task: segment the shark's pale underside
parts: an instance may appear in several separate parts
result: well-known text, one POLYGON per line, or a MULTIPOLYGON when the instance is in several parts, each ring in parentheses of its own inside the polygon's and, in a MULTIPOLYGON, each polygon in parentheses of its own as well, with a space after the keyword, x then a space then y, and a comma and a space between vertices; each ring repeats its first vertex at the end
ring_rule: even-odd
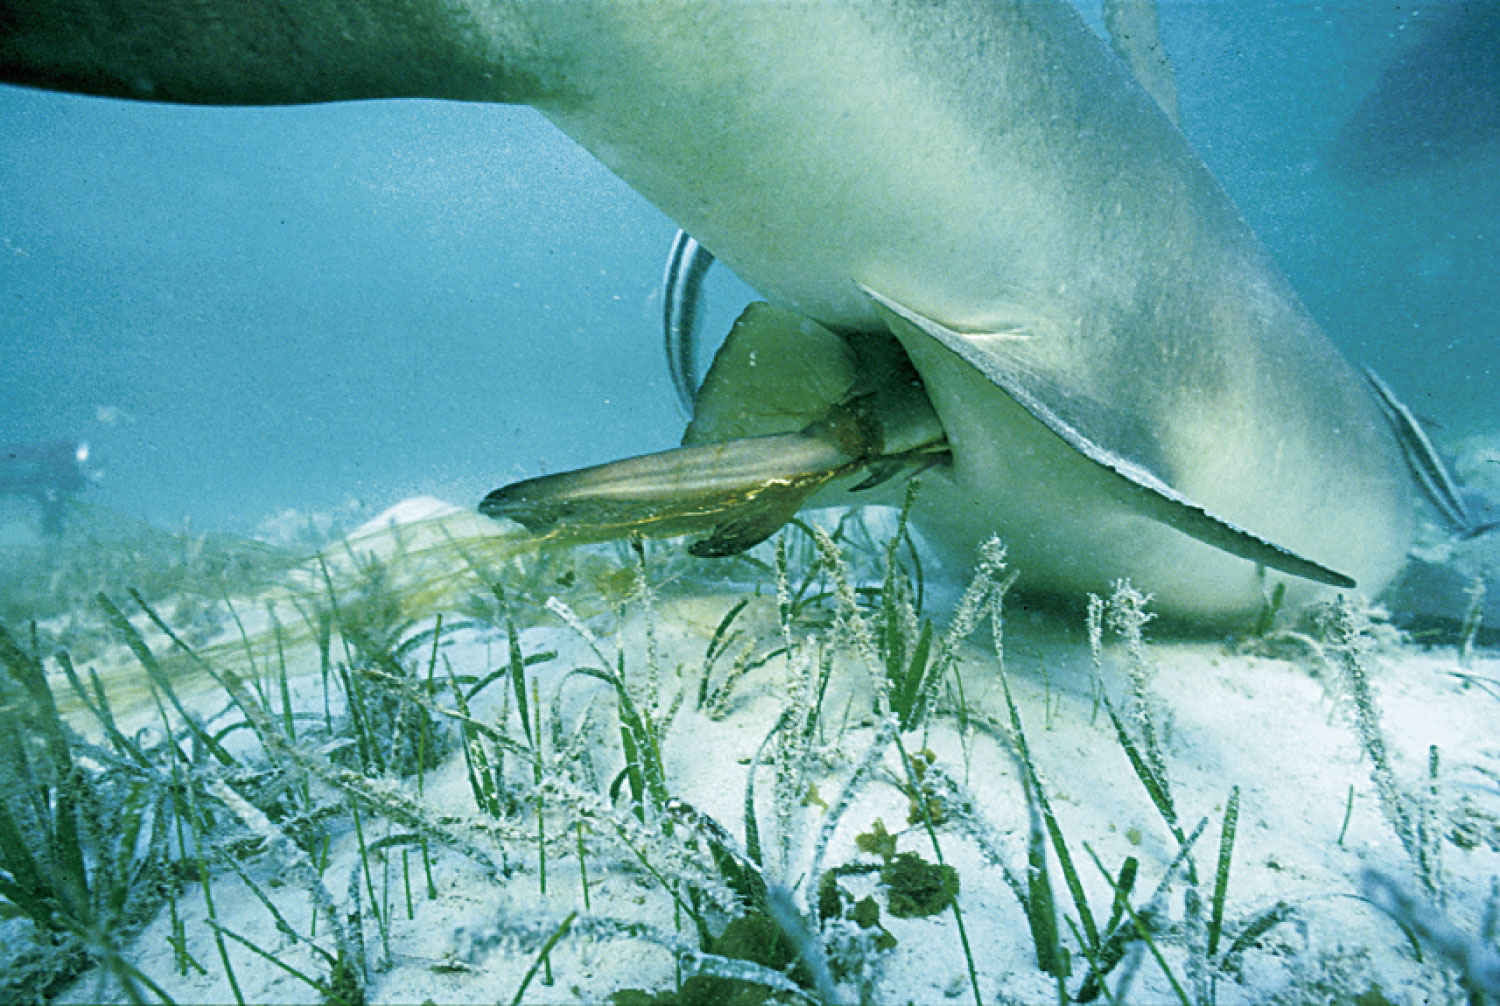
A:
MULTIPOLYGON (((997 531, 1033 589, 1077 594, 1127 575, 1167 612, 1212 619, 1258 607, 1272 578, 1301 593, 1339 584, 1378 592, 1403 562, 1413 526, 1412 483, 1395 438, 1362 378, 1336 352, 1171 119, 1075 11, 1060 0, 757 3, 583 0, 301 0, 0 0, 0 76, 17 83, 151 100, 210 103, 286 103, 407 96, 530 103, 685 228, 772 304, 849 340, 896 340, 919 376, 948 452, 927 481, 914 517, 930 542, 957 558, 997 531)), ((809 435, 845 450, 836 421, 809 435)))

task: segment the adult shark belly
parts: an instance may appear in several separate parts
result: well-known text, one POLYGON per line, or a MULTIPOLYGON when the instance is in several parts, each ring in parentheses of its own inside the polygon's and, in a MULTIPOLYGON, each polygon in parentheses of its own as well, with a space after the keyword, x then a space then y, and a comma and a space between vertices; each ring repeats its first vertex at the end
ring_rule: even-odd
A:
POLYGON ((963 563, 981 538, 998 532, 1035 587, 1077 594, 1125 575, 1156 595, 1159 608, 1195 618, 1238 614, 1261 603, 1264 566, 1320 569, 1373 594, 1395 574, 1411 536, 1411 485, 1393 437, 1361 380, 1333 350, 1184 138, 1071 8, 1053 0, 927 4, 528 3, 440 7, 418 18, 409 4, 362 4, 351 27, 320 8, 224 7, 207 34, 177 5, 141 0, 170 12, 135 35, 98 20, 86 46, 27 23, 0 44, 0 67, 7 79, 177 101, 297 101, 407 94, 531 102, 685 228, 767 298, 849 337, 896 335, 924 383, 952 450, 915 514, 931 542, 963 563), (1124 477, 1213 520, 1270 550, 1221 548, 1211 527, 1193 537, 1119 480, 1124 477), (280 17, 293 22, 268 33, 258 21, 280 17))
MULTIPOLYGON (((1058 3, 983 3, 919 10, 900 5, 657 9, 655 22, 604 7, 588 25, 596 41, 577 46, 579 93, 537 107, 678 221, 763 295, 845 333, 887 331, 864 286, 942 325, 1026 377, 1041 399, 1106 451, 1138 466, 1208 512, 1378 591, 1402 563, 1412 530, 1410 482, 1390 432, 1358 376, 1326 341, 1213 178, 1170 122, 1072 10, 1058 3)), ((1230 615, 1260 604, 1265 587, 1257 563, 1206 544, 1122 501, 1108 474, 1052 433, 973 365, 921 333, 896 331, 922 378, 951 443, 953 462, 929 478, 915 517, 931 542, 962 563, 990 532, 1003 536, 1026 583, 1048 591, 1103 590, 1120 575, 1155 593, 1159 607, 1188 616, 1230 615)), ((1306 578, 1293 577, 1293 596, 1315 589, 1306 578)))

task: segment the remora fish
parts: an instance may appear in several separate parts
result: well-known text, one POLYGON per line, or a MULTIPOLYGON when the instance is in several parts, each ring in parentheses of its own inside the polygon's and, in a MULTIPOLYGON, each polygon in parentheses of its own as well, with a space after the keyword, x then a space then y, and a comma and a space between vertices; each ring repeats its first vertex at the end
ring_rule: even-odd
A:
POLYGON ((1071 7, 1057 0, 956 0, 950 3, 503 2, 391 0, 363 3, 0 0, 0 76, 19 83, 157 100, 216 103, 281 103, 406 96, 530 103, 666 212, 769 300, 850 339, 895 336, 920 377, 952 454, 923 494, 916 517, 931 542, 965 559, 979 540, 998 530, 1034 589, 1098 592, 1122 574, 1156 595, 1159 610, 1204 619, 1252 610, 1281 570, 1300 594, 1320 583, 1380 590, 1400 565, 1412 533, 1412 483, 1395 438, 1361 380, 1319 331, 1235 208, 1165 114, 1071 7))

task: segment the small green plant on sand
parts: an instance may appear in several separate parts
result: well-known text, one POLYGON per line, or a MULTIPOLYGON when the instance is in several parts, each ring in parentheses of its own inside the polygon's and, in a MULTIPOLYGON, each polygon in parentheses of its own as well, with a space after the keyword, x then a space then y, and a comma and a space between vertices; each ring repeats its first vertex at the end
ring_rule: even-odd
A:
POLYGON ((158 769, 165 751, 125 737, 115 726, 100 680, 90 672, 92 694, 87 692, 67 656, 59 659, 76 694, 93 709, 106 731, 106 745, 83 742, 61 718, 44 666, 34 649, 0 629, 0 733, 15 739, 0 757, 0 917, 28 919, 37 935, 31 950, 8 961, 0 987, 18 1000, 49 996, 91 963, 101 963, 126 991, 137 998, 156 985, 120 955, 125 940, 148 921, 172 883, 169 860, 170 791, 158 769))
MULTIPOLYGON (((1063 831, 1073 812, 1048 775, 1050 757, 1022 672, 1006 664, 1005 601, 1014 577, 999 542, 986 543, 974 578, 949 614, 928 614, 919 550, 906 524, 911 494, 886 538, 860 517, 793 523, 769 549, 738 563, 733 595, 715 598, 712 636, 671 651, 670 591, 726 580, 640 541, 570 553, 460 538, 391 555, 348 548, 301 572, 283 607, 210 596, 179 607, 138 591, 89 603, 127 657, 156 715, 148 732, 122 728, 95 673, 81 673, 38 634, 0 634, 0 729, 25 740, 0 755, 0 913, 38 936, 0 979, 0 998, 41 999, 92 965, 125 1000, 167 998, 120 949, 156 907, 170 916, 171 965, 247 1002, 245 955, 294 978, 324 1002, 353 1006, 378 995, 381 969, 403 958, 403 932, 457 872, 501 908, 464 924, 443 974, 515 968, 514 1002, 564 996, 575 946, 624 939, 665 952, 672 971, 654 989, 619 988, 615 1004, 876 1002, 891 962, 936 930, 963 952, 972 1001, 990 1002, 984 940, 1002 928, 1032 965, 1011 969, 1018 986, 1058 1002, 1129 1001, 1137 979, 1181 1004, 1214 1004, 1259 940, 1303 908, 1284 901, 1246 911, 1235 903, 1241 790, 1227 782, 1213 813, 1193 813, 1145 633, 1153 621, 1146 596, 1124 583, 1091 604, 1085 629, 1095 661, 1095 724, 1139 811, 1132 847, 1063 831), (743 743, 743 833, 734 834, 690 802, 686 726, 743 743), (234 625, 241 651, 179 631, 174 613, 234 625), (433 773, 446 772, 469 790, 460 807, 438 806, 433 773), (1003 764, 970 790, 970 759, 992 743, 1003 764), (98 740, 85 740, 64 721, 50 687, 74 703, 98 740), (224 910, 231 890, 267 911, 258 921, 224 910), (979 909, 1012 914, 1009 927, 972 926, 979 909), (981 898, 993 878, 1016 898, 996 908, 981 898), (994 655, 968 644, 988 620, 994 655), (285 911, 284 885, 313 910, 285 911), (882 820, 864 799, 880 786, 882 820), (190 694, 188 676, 214 689, 190 694)), ((1474 997, 1492 996, 1493 924, 1470 934, 1446 920, 1438 893, 1372 878, 1365 894, 1410 930, 1412 945, 1452 964, 1474 997)), ((1359 625, 1337 619, 1314 646, 1344 676, 1357 729, 1379 739, 1359 625)), ((1400 790, 1400 835, 1436 881, 1435 823, 1400 790)), ((1392 772, 1384 747, 1361 738, 1378 774, 1392 772)), ((1067 713, 1046 699, 1045 723, 1067 713)))

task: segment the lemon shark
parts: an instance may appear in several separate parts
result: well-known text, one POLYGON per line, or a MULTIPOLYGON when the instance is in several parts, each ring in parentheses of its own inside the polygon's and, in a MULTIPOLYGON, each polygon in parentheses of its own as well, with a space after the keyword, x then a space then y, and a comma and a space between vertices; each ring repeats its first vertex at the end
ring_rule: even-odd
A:
POLYGON ((156 101, 273 104, 411 96, 531 104, 701 242, 781 312, 753 319, 706 392, 708 420, 681 450, 498 491, 481 509, 546 527, 572 517, 673 531, 712 528, 703 552, 740 548, 814 494, 875 484, 896 470, 932 467, 913 518, 940 552, 968 560, 979 542, 998 532, 1033 590, 1078 595, 1127 575, 1166 612, 1203 621, 1243 615, 1283 580, 1294 598, 1333 588, 1378 592, 1400 567, 1413 531, 1413 481, 1397 436, 1365 381, 1340 357, 1169 115, 1074 9, 1060 0, 725 3, 714 0, 305 0, 0 0, 0 77, 15 83, 156 101), (737 432, 733 419, 779 388, 810 398, 737 432))

